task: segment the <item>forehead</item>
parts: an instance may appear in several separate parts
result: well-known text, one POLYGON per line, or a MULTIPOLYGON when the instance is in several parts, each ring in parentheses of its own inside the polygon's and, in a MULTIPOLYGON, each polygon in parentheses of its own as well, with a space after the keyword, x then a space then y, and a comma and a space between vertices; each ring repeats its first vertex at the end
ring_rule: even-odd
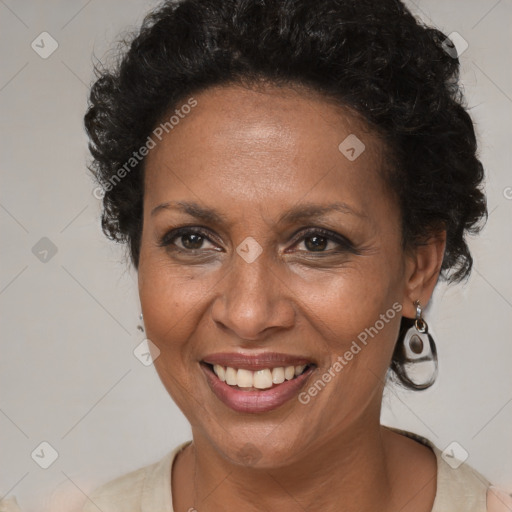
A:
POLYGON ((218 199, 230 201, 246 201, 271 200, 278 205, 297 201, 307 194, 309 200, 323 197, 327 201, 351 199, 361 206, 374 195, 383 195, 384 147, 377 135, 353 112, 311 91, 269 86, 250 89, 235 85, 212 87, 192 97, 198 104, 165 134, 148 155, 146 161, 146 200, 149 206, 185 195, 211 203, 218 199))

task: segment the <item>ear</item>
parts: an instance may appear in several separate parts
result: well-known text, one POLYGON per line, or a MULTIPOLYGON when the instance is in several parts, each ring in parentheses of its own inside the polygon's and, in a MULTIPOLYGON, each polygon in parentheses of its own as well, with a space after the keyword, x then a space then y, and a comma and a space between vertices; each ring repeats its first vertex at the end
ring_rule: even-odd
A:
POLYGON ((414 318, 416 314, 415 301, 419 300, 422 306, 425 307, 429 301, 431 297, 439 276, 443 260, 446 244, 446 231, 443 230, 432 235, 420 245, 418 245, 408 251, 406 257, 405 270, 405 281, 404 300, 402 313, 405 317, 414 318))

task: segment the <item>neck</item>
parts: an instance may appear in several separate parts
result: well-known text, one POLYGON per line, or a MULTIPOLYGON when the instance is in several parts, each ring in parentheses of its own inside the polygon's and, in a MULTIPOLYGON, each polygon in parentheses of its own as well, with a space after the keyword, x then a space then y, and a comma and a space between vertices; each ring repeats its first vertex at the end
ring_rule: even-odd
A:
POLYGON ((284 512, 302 510, 339 511, 342 504, 344 510, 356 510, 360 512, 391 509, 392 494, 387 441, 388 437, 378 421, 368 422, 368 418, 363 418, 347 430, 327 438, 323 436, 322 443, 301 450, 302 459, 289 465, 272 468, 245 467, 235 464, 219 455, 206 438, 196 434, 188 456, 188 491, 182 488, 182 498, 179 510, 196 509, 200 512, 212 512, 222 510, 243 510, 249 512, 265 510, 279 510, 284 512))

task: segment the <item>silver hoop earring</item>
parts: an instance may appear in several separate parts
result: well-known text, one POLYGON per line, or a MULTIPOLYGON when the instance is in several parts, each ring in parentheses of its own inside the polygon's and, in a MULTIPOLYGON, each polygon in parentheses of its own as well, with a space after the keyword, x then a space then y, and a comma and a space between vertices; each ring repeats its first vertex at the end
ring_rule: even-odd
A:
POLYGON ((436 345, 431 335, 428 331, 428 326, 422 315, 423 310, 420 301, 418 300, 414 302, 416 309, 416 315, 413 325, 408 328, 403 334, 401 346, 401 353, 399 359, 400 364, 394 368, 401 380, 409 386, 415 389, 420 390, 429 388, 435 382, 438 372, 438 362, 436 345))
POLYGON ((139 316, 139 322, 141 322, 137 325, 137 329, 142 332, 146 331, 145 330, 143 324, 143 316, 142 311, 139 316))

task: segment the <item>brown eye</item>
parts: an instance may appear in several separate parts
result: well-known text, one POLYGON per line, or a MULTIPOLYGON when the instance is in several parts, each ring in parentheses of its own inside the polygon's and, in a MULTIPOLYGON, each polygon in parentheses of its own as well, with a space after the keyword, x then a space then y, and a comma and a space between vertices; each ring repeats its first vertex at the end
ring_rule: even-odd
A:
POLYGON ((294 247, 298 248, 298 252, 307 253, 312 253, 325 254, 325 255, 348 252, 357 253, 357 251, 351 242, 343 236, 337 233, 321 228, 312 228, 303 233, 294 245, 294 247))
POLYGON ((199 249, 203 246, 204 238, 202 235, 195 233, 188 234, 182 235, 176 238, 181 238, 182 244, 184 248, 194 250, 199 249))
POLYGON ((163 236, 159 243, 160 247, 166 247, 183 252, 191 252, 203 250, 210 250, 215 247, 207 234, 197 228, 178 228, 180 229, 173 230, 163 236), (208 243, 213 247, 203 247, 208 243))
POLYGON ((318 236, 310 236, 304 239, 306 248, 311 251, 324 251, 328 245, 328 239, 324 237, 318 236))

